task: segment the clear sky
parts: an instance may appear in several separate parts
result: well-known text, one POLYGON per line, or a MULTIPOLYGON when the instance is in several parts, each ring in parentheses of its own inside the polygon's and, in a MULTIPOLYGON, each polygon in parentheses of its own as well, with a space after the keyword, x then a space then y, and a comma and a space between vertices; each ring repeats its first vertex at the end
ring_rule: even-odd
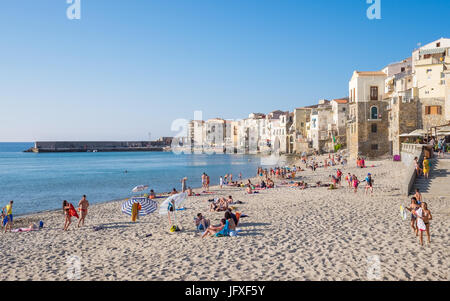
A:
POLYGON ((389 63, 409 57, 418 43, 426 44, 442 37, 450 37, 450 0, 381 0, 381 20, 369 20, 365 12, 370 5, 364 0, 106 0, 81 0, 81 20, 69 20, 66 15, 67 0, 0 0, 0 141, 69 140, 146 140, 164 135, 175 135, 170 129, 172 121, 179 118, 192 119, 194 110, 202 110, 205 118, 242 119, 252 112, 266 113, 278 109, 291 111, 296 107, 314 104, 320 99, 340 98, 348 95, 348 82, 354 70, 378 70, 389 63))

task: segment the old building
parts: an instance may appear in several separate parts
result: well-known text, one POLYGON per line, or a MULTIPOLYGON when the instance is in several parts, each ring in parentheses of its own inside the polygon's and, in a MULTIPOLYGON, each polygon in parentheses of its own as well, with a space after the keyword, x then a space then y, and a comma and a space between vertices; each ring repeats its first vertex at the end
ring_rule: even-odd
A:
POLYGON ((359 155, 374 157, 381 156, 389 153, 390 149, 390 145, 388 133, 387 105, 382 99, 387 74, 381 71, 365 72, 355 71, 349 83, 349 118, 347 124, 347 145, 351 158, 355 158, 359 155))
POLYGON ((335 99, 334 98, 331 102, 333 118, 332 124, 328 125, 329 129, 328 128, 329 132, 332 137, 332 144, 331 148, 334 149, 334 145, 340 144, 342 147, 346 147, 346 123, 348 118, 349 106, 348 101, 348 97, 345 98, 335 99))
POLYGON ((412 59, 410 58, 391 64, 384 68, 383 70, 387 75, 385 82, 385 93, 383 98, 388 104, 388 121, 389 127, 390 153, 392 155, 400 155, 401 147, 400 135, 409 133, 417 129, 419 116, 418 115, 418 111, 419 105, 418 100, 413 97, 412 92, 413 85, 412 70, 412 59))
POLYGON ((309 143, 307 139, 309 129, 308 124, 309 126, 311 112, 312 108, 317 108, 317 105, 313 106, 299 108, 296 108, 293 113, 292 125, 289 130, 289 139, 290 143, 293 143, 291 153, 300 154, 304 152, 308 152, 310 148, 309 143))
POLYGON ((442 38, 417 49, 413 52, 412 59, 413 89, 413 97, 418 98, 420 102, 419 113, 421 117, 419 127, 428 131, 431 127, 446 124, 449 119, 445 117, 448 115, 445 111, 446 107, 446 72, 450 67, 450 39, 442 38))

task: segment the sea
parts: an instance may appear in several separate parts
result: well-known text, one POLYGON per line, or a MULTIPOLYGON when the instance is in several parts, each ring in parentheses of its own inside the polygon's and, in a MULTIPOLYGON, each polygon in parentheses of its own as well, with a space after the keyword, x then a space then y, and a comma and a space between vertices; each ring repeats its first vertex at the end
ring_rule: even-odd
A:
POLYGON ((235 180, 241 172, 243 178, 255 177, 257 168, 261 165, 261 157, 257 155, 219 154, 177 154, 170 152, 135 152, 59 153, 26 153, 22 151, 31 148, 34 143, 0 143, 0 208, 4 207, 10 200, 14 200, 13 211, 14 215, 23 215, 61 208, 64 199, 77 205, 83 194, 87 195, 87 199, 93 204, 128 198, 134 195, 131 190, 137 185, 147 185, 157 193, 165 193, 170 191, 174 188, 181 190, 181 178, 188 177, 187 186, 194 188, 201 187, 201 173, 206 172, 210 177, 212 185, 218 185, 220 176, 232 173, 235 180))

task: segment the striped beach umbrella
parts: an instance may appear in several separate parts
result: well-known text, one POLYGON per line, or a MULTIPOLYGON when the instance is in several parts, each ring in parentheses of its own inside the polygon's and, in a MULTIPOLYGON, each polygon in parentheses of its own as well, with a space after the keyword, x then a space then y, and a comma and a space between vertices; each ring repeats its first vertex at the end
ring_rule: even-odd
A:
POLYGON ((154 201, 144 197, 134 197, 123 203, 122 208, 122 212, 130 216, 132 215, 132 205, 135 203, 140 203, 142 208, 139 212, 139 216, 144 216, 152 213, 156 211, 158 206, 158 203, 154 201))

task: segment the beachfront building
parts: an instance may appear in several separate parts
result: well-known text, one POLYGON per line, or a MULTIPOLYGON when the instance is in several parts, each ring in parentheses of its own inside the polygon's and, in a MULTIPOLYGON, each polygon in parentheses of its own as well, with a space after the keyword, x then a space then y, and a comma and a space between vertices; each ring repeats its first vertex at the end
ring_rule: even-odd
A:
POLYGON ((204 128, 205 122, 202 120, 191 120, 188 125, 188 148, 189 146, 191 152, 198 154, 203 153, 203 147, 206 137, 204 128))
POLYGON ((289 153, 290 149, 289 148, 294 146, 288 140, 288 133, 292 123, 293 116, 288 112, 278 110, 270 113, 266 116, 266 132, 265 139, 269 140, 268 144, 270 144, 271 152, 276 153, 284 154, 289 153))
POLYGON ((313 106, 299 108, 296 108, 293 113, 292 125, 289 129, 288 135, 289 137, 289 141, 293 141, 293 147, 291 153, 300 154, 304 152, 309 152, 310 149, 309 144, 307 137, 308 136, 309 126, 311 111, 313 108, 317 108, 317 105, 313 106))
POLYGON ((351 79, 349 83, 349 117, 347 123, 347 147, 351 158, 355 158, 360 155, 375 157, 388 154, 390 150, 390 145, 388 131, 387 104, 382 100, 383 92, 385 87, 386 73, 379 71, 368 72, 354 71, 351 79))
POLYGON ((389 132, 390 150, 390 155, 400 155, 401 149, 401 140, 400 135, 409 133, 417 129, 418 125, 418 101, 413 96, 412 90, 413 86, 412 67, 412 58, 409 58, 389 65, 382 70, 387 76, 385 82, 385 92, 382 99, 387 102, 389 132))
POLYGON ((204 125, 205 129, 205 139, 203 144, 203 148, 204 152, 217 153, 221 153, 225 152, 226 141, 227 125, 230 126, 224 119, 218 118, 214 118, 206 121, 204 125))
POLYGON ((420 104, 420 122, 419 127, 427 131, 432 127, 446 124, 449 121, 448 114, 445 110, 449 105, 445 103, 448 98, 446 94, 446 75, 450 67, 450 39, 446 38, 442 38, 417 49, 413 52, 412 57, 413 89, 413 97, 419 98, 420 104))
POLYGON ((332 150, 332 145, 333 119, 334 119, 333 112, 333 108, 331 102, 328 100, 319 100, 318 106, 312 109, 310 116, 310 126, 308 136, 309 141, 311 141, 311 145, 314 151, 323 151, 327 152, 332 150))
POLYGON ((331 147, 333 150, 335 145, 341 145, 341 147, 346 147, 346 122, 348 118, 349 106, 348 101, 348 97, 345 98, 335 99, 334 98, 331 102, 333 118, 332 122, 329 126, 329 131, 332 138, 333 143, 332 143, 331 147))

